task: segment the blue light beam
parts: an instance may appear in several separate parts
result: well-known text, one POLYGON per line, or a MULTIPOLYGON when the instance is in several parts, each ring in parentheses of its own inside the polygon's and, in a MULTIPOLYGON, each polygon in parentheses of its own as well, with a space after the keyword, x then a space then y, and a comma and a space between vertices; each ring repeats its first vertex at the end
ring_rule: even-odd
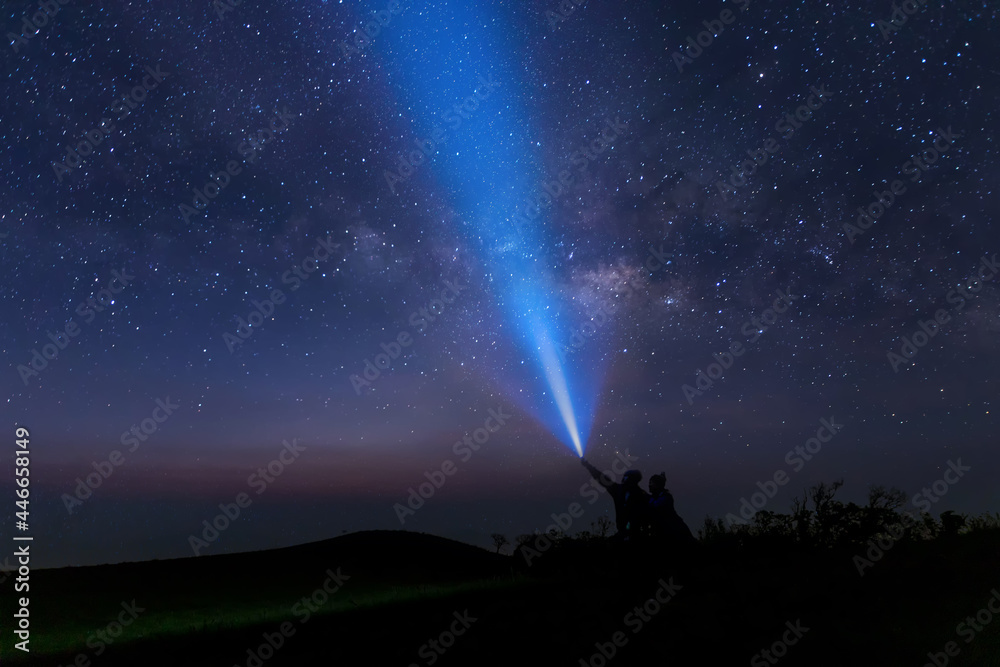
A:
POLYGON ((558 410, 568 431, 569 436, 578 456, 583 457, 583 446, 572 403, 565 373, 554 344, 545 329, 536 332, 535 337, 539 344, 538 351, 545 375, 552 392, 558 410))
MULTIPOLYGON (((510 62, 507 57, 526 52, 526 45, 514 43, 519 30, 510 28, 513 16, 494 16, 489 12, 514 12, 517 8, 500 6, 484 7, 458 0, 441 0, 420 11, 412 10, 384 30, 374 45, 383 62, 371 64, 370 71, 384 71, 398 99, 397 108, 408 113, 412 124, 403 130, 399 151, 411 152, 416 141, 435 134, 445 139, 402 186, 408 195, 431 184, 444 188, 453 207, 460 213, 471 241, 483 255, 494 295, 508 317, 516 324, 520 346, 532 361, 536 382, 545 381, 540 393, 550 393, 557 416, 543 412, 543 402, 535 401, 527 407, 564 443, 582 457, 591 421, 589 400, 586 413, 580 413, 583 402, 571 399, 579 385, 568 374, 558 351, 556 333, 568 330, 560 325, 557 298, 541 255, 548 245, 541 218, 532 228, 520 229, 514 222, 515 214, 542 181, 540 146, 529 118, 523 65, 510 62), (497 80, 497 89, 483 90, 484 77, 497 80)), ((382 8, 377 2, 361 3, 372 11, 382 8)))

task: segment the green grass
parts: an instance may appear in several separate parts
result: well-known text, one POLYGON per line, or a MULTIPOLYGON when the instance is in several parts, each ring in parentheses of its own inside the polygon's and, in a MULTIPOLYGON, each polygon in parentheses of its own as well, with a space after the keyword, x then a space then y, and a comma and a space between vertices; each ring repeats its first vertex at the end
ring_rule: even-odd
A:
MULTIPOLYGON (((303 615, 293 616, 292 607, 316 589, 297 591, 271 589, 252 599, 239 600, 237 596, 195 597, 176 593, 156 599, 136 599, 138 606, 145 610, 114 642, 115 646, 158 638, 204 634, 270 623, 279 624, 285 621, 301 624, 303 615)), ((445 598, 464 593, 510 588, 527 583, 519 577, 438 584, 352 584, 348 581, 311 618, 414 601, 445 598)), ((122 601, 106 598, 99 602, 63 598, 61 607, 78 610, 70 615, 42 613, 33 618, 33 630, 30 645, 32 656, 59 654, 87 650, 87 638, 116 618, 122 601)), ((0 654, 6 659, 16 660, 27 656, 6 643, 0 649, 0 654)))

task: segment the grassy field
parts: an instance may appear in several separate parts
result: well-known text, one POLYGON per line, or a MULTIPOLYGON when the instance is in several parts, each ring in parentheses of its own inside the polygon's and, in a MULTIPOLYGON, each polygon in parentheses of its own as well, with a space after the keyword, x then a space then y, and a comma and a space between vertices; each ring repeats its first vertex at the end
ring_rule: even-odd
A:
MULTIPOLYGON (((202 590, 188 594, 180 591, 150 595, 139 594, 128 600, 122 600, 119 591, 110 588, 100 591, 101 597, 90 595, 75 599, 71 596, 54 595, 63 600, 59 608, 41 607, 32 623, 40 630, 32 636, 31 651, 34 657, 57 656, 88 650, 87 639, 91 639, 91 647, 105 642, 96 632, 104 629, 124 610, 121 603, 133 601, 142 610, 131 624, 109 645, 116 647, 152 641, 195 636, 209 637, 214 634, 282 623, 290 620, 296 623, 306 618, 306 606, 297 617, 292 608, 312 590, 265 589, 250 597, 243 588, 202 590)), ((395 584, 372 582, 361 583, 330 597, 311 617, 328 619, 335 615, 411 602, 447 599, 460 595, 526 585, 528 580, 516 579, 427 584, 395 584)), ((20 652, 5 643, 1 658, 18 662, 20 652)), ((49 589, 41 587, 42 595, 49 589)))

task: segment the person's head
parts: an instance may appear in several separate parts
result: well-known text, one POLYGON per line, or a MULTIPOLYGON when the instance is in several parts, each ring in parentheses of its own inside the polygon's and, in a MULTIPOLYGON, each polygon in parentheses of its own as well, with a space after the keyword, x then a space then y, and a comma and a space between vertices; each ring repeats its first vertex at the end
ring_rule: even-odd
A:
POLYGON ((637 470, 629 470, 624 473, 622 480, 622 484, 629 487, 638 487, 639 484, 642 478, 641 472, 637 470))
POLYGON ((666 479, 665 474, 661 472, 650 477, 649 482, 649 489, 652 494, 657 494, 665 490, 666 479))

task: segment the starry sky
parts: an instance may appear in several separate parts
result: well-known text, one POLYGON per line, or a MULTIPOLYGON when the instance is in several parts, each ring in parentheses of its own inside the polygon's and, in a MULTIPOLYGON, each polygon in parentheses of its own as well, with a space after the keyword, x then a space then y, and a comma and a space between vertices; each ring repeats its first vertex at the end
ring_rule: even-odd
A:
MULTIPOLYGON (((997 6, 988 2, 928 3, 892 22, 891 2, 683 3, 505 1, 88 3, 70 0, 32 32, 37 3, 5 3, 0 220, 4 427, 10 445, 17 425, 31 430, 31 524, 40 563, 55 566, 192 556, 190 538, 242 492, 253 501, 200 554, 272 548, 373 528, 406 528, 486 545, 492 531, 515 535, 543 529, 580 496, 588 477, 571 445, 538 341, 555 348, 590 461, 605 469, 626 452, 646 477, 662 470, 688 525, 731 512, 780 469, 792 476, 766 508, 781 512, 809 484, 843 478, 842 500, 864 501, 871 484, 895 485, 912 497, 959 460, 971 469, 931 509, 978 513, 1000 509, 996 442, 1000 277, 969 284, 1000 252, 997 146, 997 6), (398 505, 450 461, 452 475, 401 522, 398 505), (842 428, 800 467, 785 455, 815 435, 824 418, 842 428), (98 469, 111 470, 96 488, 75 489, 98 469)), ((609 499, 585 507, 571 533, 613 510, 609 499)), ((14 460, 3 461, 3 497, 13 498, 14 460)), ((0 516, 4 534, 14 531, 13 508, 0 516)))

